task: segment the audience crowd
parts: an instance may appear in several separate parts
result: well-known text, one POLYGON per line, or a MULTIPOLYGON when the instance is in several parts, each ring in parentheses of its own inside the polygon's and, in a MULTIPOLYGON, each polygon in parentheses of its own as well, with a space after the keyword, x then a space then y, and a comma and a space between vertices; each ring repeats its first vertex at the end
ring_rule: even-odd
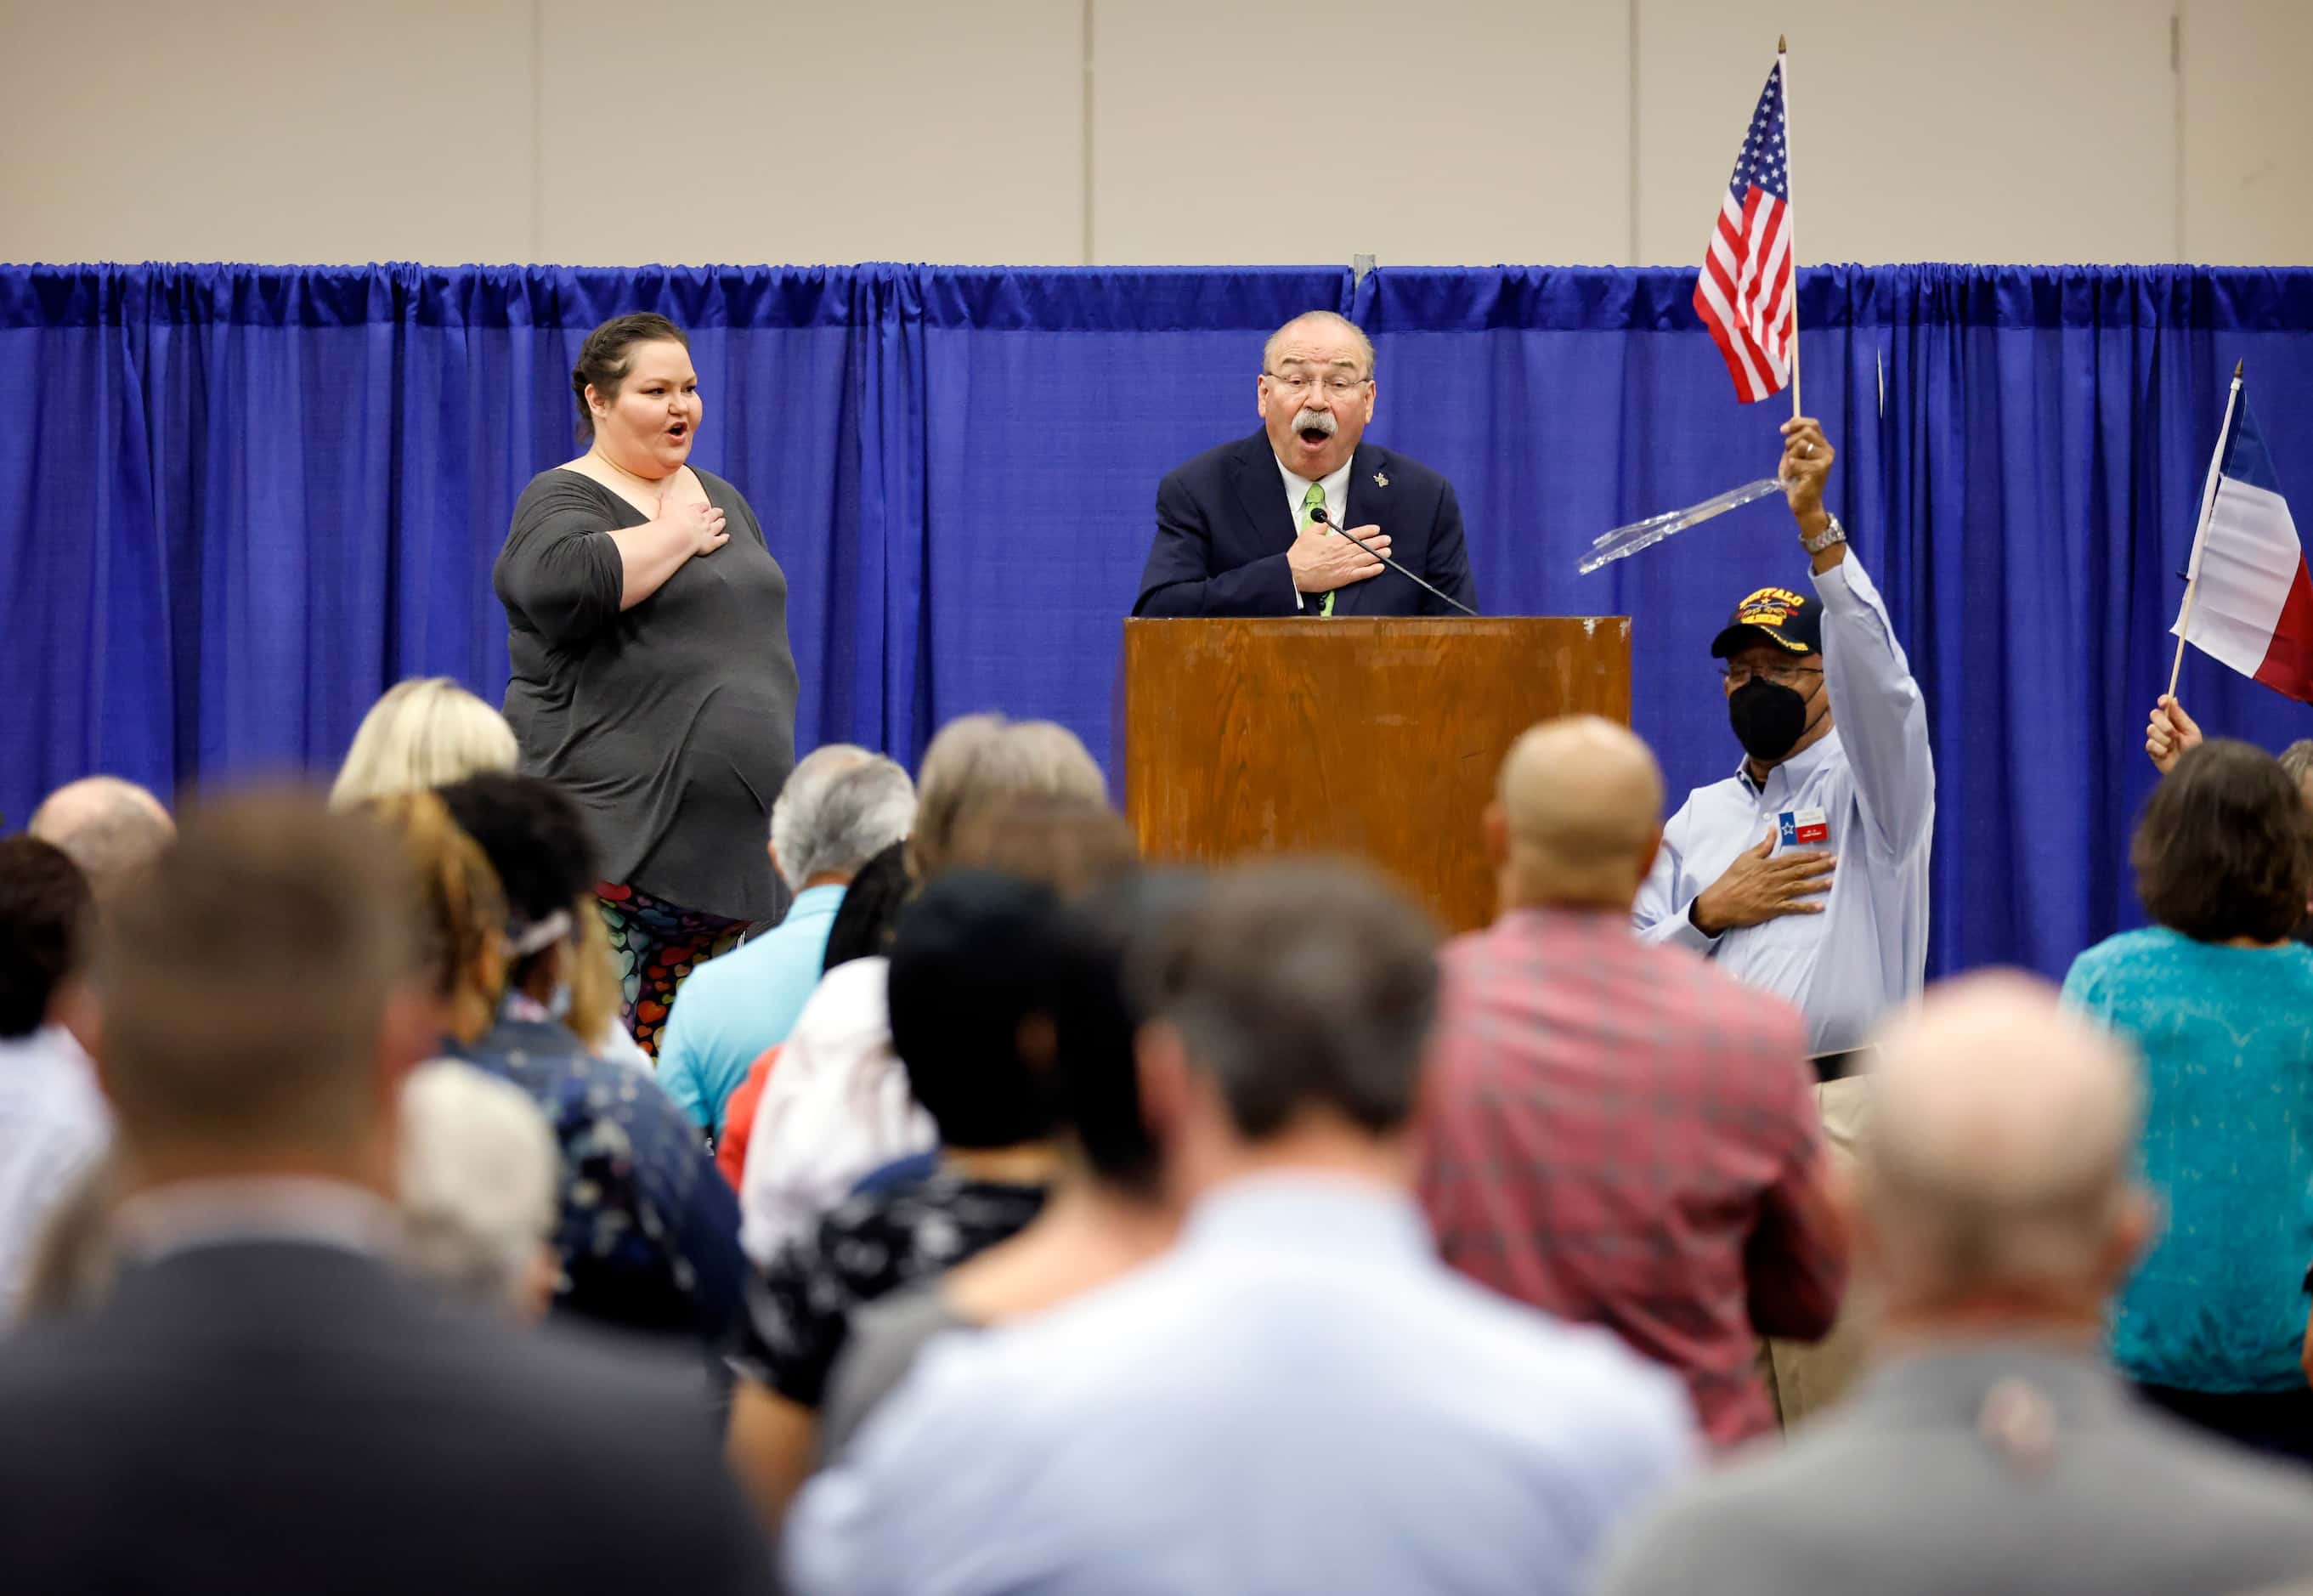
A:
POLYGON ((1058 725, 972 714, 942 727, 917 767, 834 743, 795 764, 759 844, 793 897, 781 917, 687 974, 647 1058, 633 1041, 597 895, 603 850, 569 792, 524 772, 498 712, 440 679, 397 685, 372 710, 330 789, 216 793, 174 818, 152 793, 102 775, 59 789, 0 855, 0 1584, 10 1590, 1132 1592, 2257 1592, 2313 1575, 2313 746, 2280 760, 2158 706, 2146 743, 2159 774, 2130 856, 2147 923, 2080 952, 2061 990, 2016 972, 1964 976, 1880 1020, 1847 1088, 1863 1127, 1834 1163, 1807 1010, 1693 937, 1648 930, 1665 854, 1663 775, 1638 736, 1588 717, 1544 722, 1502 752, 1493 805, 1455 817, 1496 872, 1494 922, 1446 940, 1403 886, 1344 860, 1255 860, 1206 872, 1143 859, 1088 750, 1058 725), (1763 1372, 1765 1345, 1838 1333, 1869 1338, 1867 1372, 1805 1423, 1763 1372))

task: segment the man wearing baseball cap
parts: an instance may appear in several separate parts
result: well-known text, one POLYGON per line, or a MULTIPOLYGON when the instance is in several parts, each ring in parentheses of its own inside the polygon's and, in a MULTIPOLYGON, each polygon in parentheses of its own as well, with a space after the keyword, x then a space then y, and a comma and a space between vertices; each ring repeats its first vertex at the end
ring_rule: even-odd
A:
POLYGON ((1683 944, 1715 959, 1733 976, 1788 999, 1807 1015, 1810 1053, 1832 1054, 1857 1047, 1880 1015, 1921 991, 1925 960, 1933 778, 1923 702, 1883 602, 1822 499, 1834 454, 1815 419, 1788 421, 1781 472, 1812 569, 1813 595, 1782 586, 1763 586, 1742 599, 1713 642, 1733 731, 1746 755, 1732 777, 1693 791, 1666 827, 1663 846, 1632 913, 1644 940, 1683 944))

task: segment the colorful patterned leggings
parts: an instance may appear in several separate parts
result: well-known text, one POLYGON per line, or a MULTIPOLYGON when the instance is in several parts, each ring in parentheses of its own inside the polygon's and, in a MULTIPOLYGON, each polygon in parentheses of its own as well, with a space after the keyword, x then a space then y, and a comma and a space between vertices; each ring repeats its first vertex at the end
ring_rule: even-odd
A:
POLYGON ((642 1049, 655 1060, 660 1035, 680 984, 699 963, 733 947, 748 924, 661 901, 630 886, 598 882, 596 890, 621 983, 621 1017, 642 1049))

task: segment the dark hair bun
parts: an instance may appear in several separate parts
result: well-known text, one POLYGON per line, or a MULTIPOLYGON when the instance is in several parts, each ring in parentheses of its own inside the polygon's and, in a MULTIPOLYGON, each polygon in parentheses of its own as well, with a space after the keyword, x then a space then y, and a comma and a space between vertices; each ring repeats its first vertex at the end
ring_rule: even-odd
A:
POLYGON ((577 436, 582 442, 593 439, 594 419, 585 396, 590 384, 605 400, 615 399, 632 366, 632 348, 638 344, 668 341, 688 348, 687 335, 667 318, 649 312, 616 317, 597 326, 586 338, 571 377, 577 409, 577 436))

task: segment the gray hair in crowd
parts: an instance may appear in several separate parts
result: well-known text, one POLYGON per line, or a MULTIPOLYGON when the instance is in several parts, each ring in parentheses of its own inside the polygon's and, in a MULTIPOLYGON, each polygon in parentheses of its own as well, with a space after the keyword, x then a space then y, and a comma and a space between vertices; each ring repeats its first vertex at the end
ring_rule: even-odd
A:
POLYGON ((945 725, 928 747, 919 771, 919 803, 915 826, 909 835, 907 855, 910 877, 921 883, 949 864, 961 823, 971 812, 1016 796, 1058 795, 1105 803, 1105 782, 1098 764, 1075 734, 1051 720, 1010 721, 998 713, 965 715, 945 725))
POLYGON ((166 807, 146 789, 114 776, 94 776, 70 782, 49 795, 35 811, 27 827, 30 834, 62 851, 77 865, 100 897, 106 895, 116 883, 154 860, 174 839, 177 828, 166 807))
POLYGON ((1240 1136, 1256 1142, 1279 1134, 1308 1112, 1331 1113, 1376 1136, 1402 1130, 1412 1118, 1438 998, 1437 932, 1424 912, 1367 867, 1346 860, 1253 865, 1227 872, 1166 926, 1139 961, 1133 982, 1149 1011, 1175 1027, 1194 1063, 1217 1081, 1240 1136))
POLYGON ((814 750, 796 766, 771 807, 770 836, 781 874, 791 889, 799 892, 813 876, 829 872, 854 873, 867 860, 909 834, 916 812, 916 789, 905 769, 893 760, 851 744, 833 744, 814 750))
POLYGON ((419 1066, 405 1082, 400 1105, 400 1199, 404 1222, 405 1260, 415 1272, 478 1306, 507 1311, 525 1309, 557 1218, 559 1151, 544 1116, 526 1091, 466 1064, 444 1058, 419 1066))

